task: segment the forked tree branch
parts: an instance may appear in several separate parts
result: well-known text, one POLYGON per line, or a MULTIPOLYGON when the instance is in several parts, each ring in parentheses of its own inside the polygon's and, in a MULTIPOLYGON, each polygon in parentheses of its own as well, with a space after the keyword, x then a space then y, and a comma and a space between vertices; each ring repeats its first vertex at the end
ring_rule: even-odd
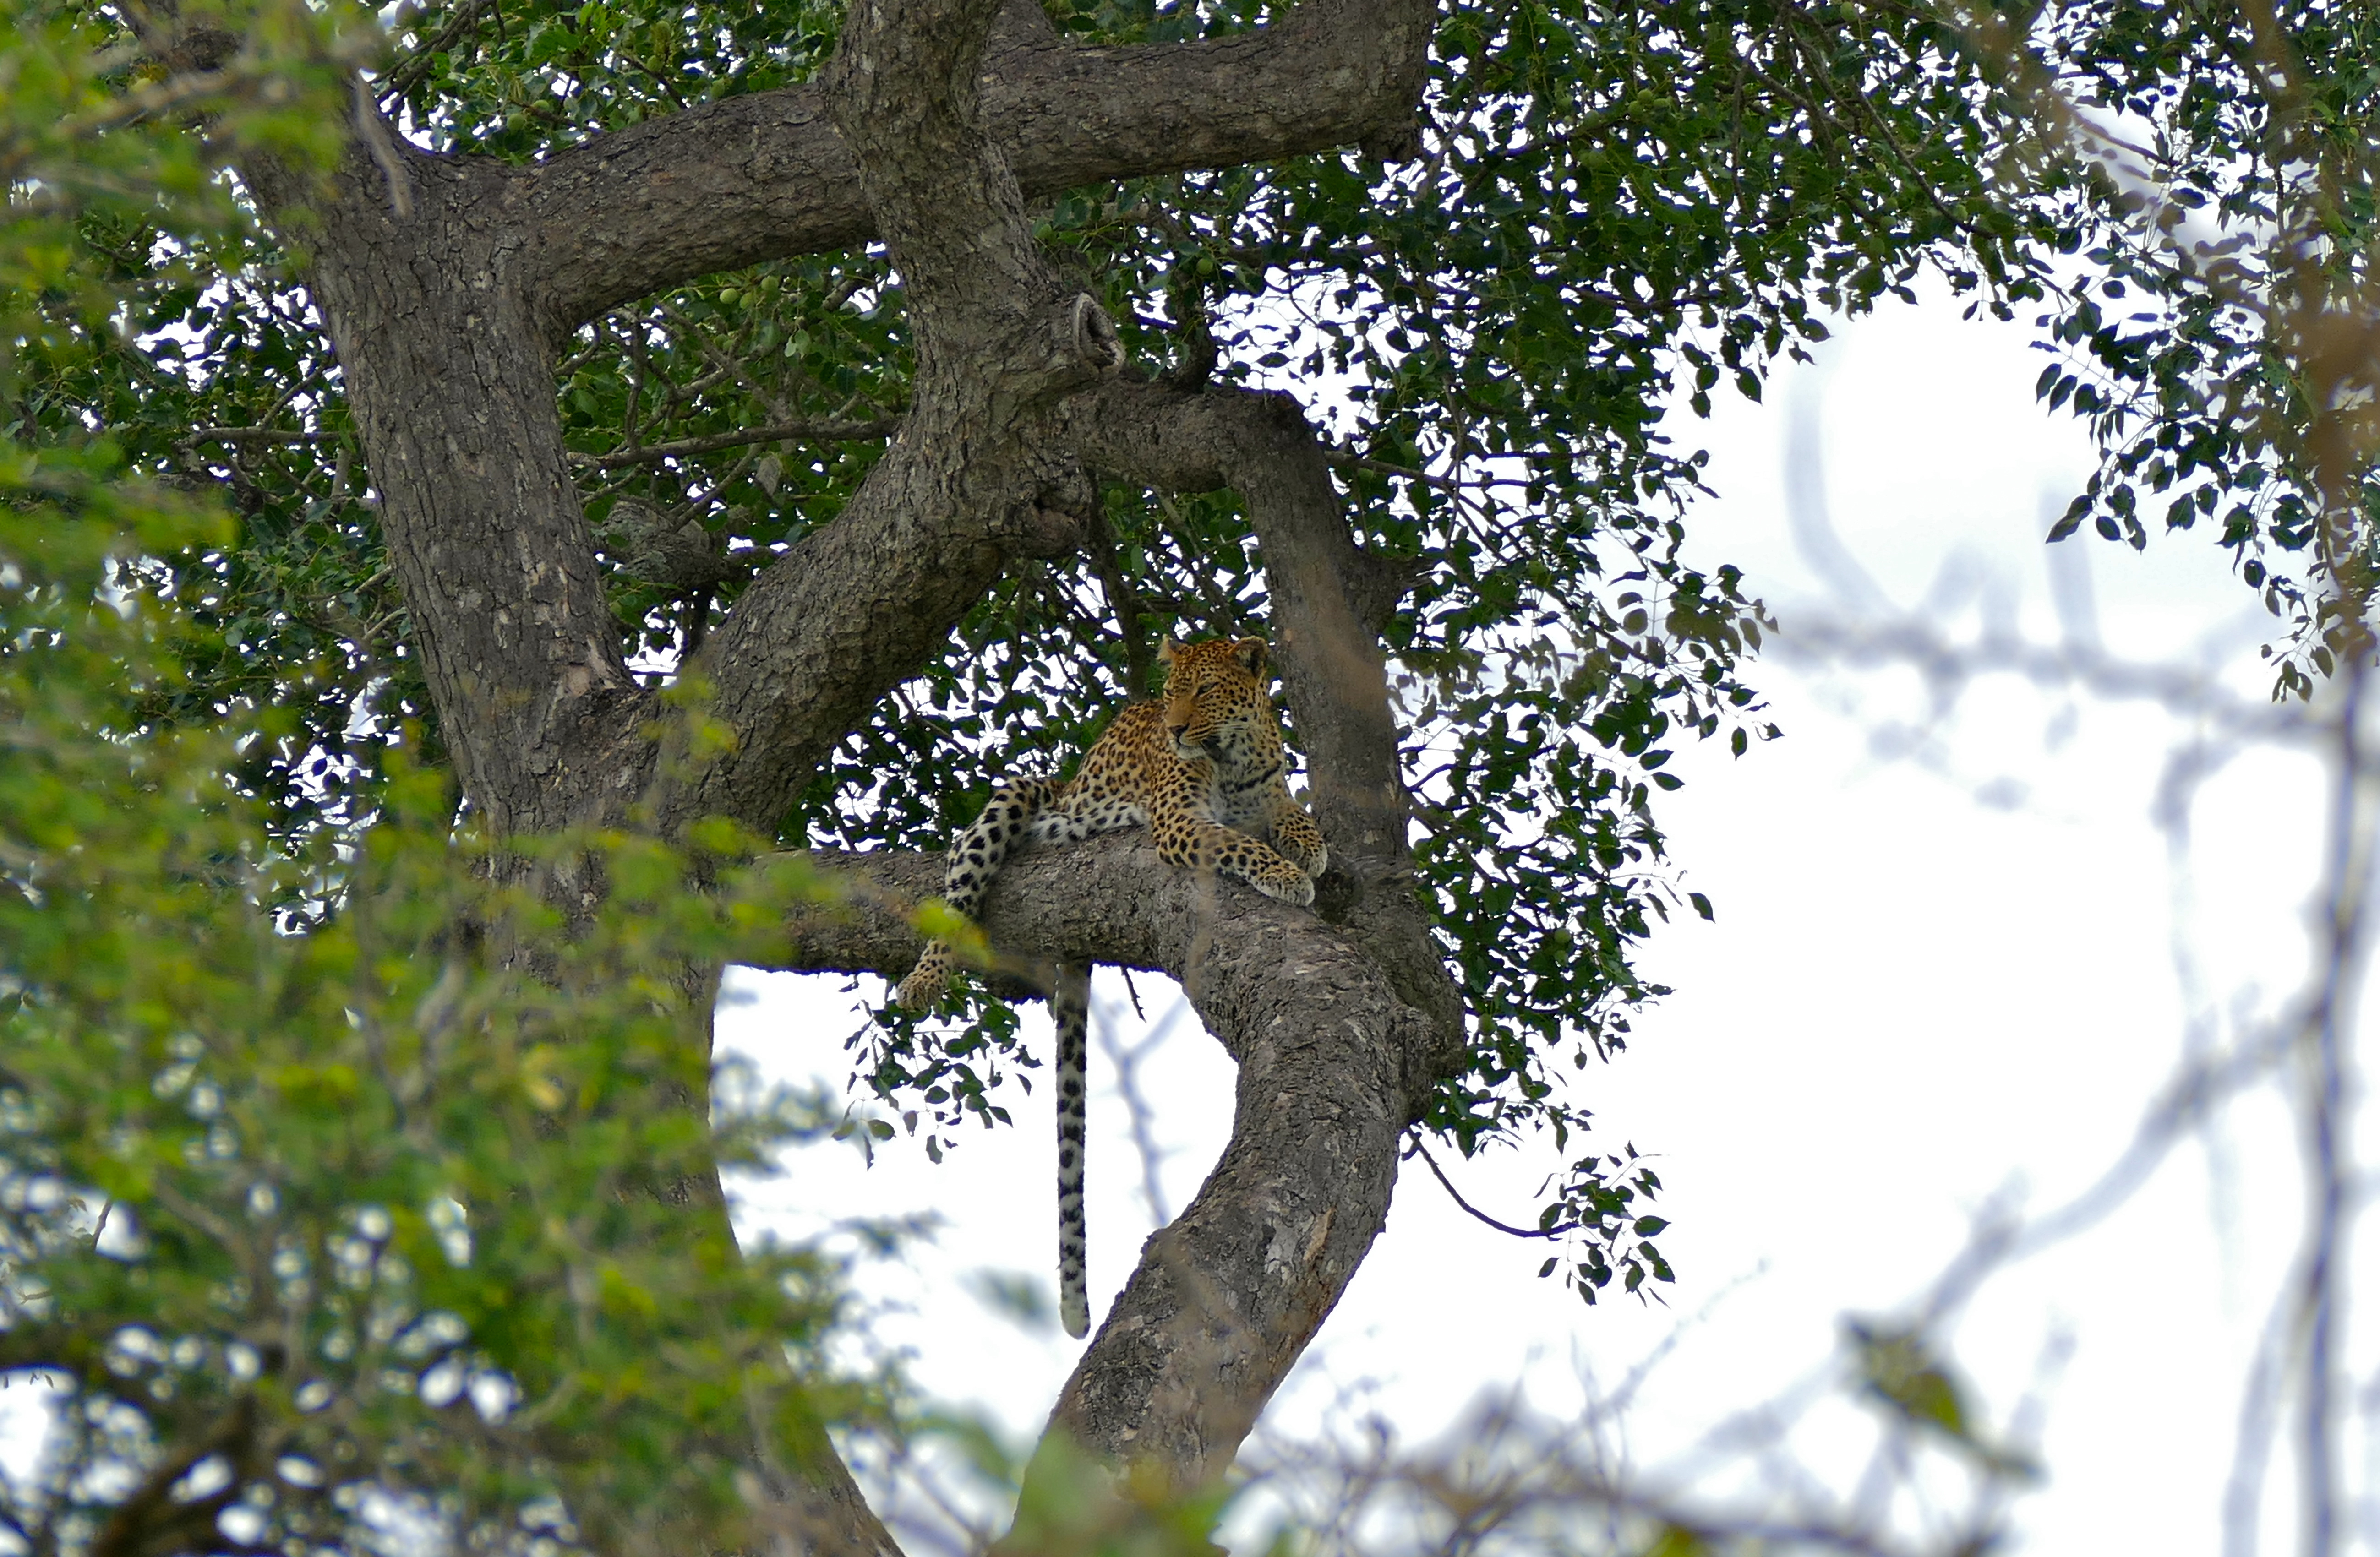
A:
MULTIPOLYGON (((982 924, 1002 952, 1040 960, 1087 960, 1164 972, 1181 982, 1201 1020, 1238 1065, 1232 1141, 1192 1204, 1151 1242, 1062 1394, 1051 1426, 1064 1444, 1184 1492, 1212 1484, 1341 1294, 1383 1224, 1396 1171, 1398 1139, 1436 1079, 1431 1020, 1404 1002, 1375 962, 1340 929, 1230 880, 1200 879, 1162 863, 1146 835, 1132 832, 1060 848, 1023 848, 1002 870, 981 909, 982 924)), ((811 863, 855 889, 850 906, 796 922, 785 969, 905 972, 921 946, 894 906, 939 887, 940 857, 894 851, 808 856, 811 863)))
MULTIPOLYGON (((1396 1142, 1430 1079, 1429 1027, 1359 946, 1306 914, 1213 878, 1191 878, 1148 863, 1110 874, 1107 894, 1085 893, 1086 857, 1062 862, 1071 891, 1003 897, 1078 913, 1097 895, 1068 960, 1120 960, 1171 972, 1240 1068, 1232 1144, 1192 1206, 1157 1237, 1068 1383, 1027 1479, 1067 1473, 1086 1450, 1099 1466, 1134 1466, 1134 1482, 1194 1491, 1217 1479, 1378 1235, 1395 1177, 1396 1142)), ((905 285, 919 366, 909 424, 852 505, 929 534, 1071 485, 1081 509, 1092 497, 1042 409, 1119 361, 1111 327, 1087 297, 1070 297, 1037 247, 1005 156, 978 126, 976 67, 1000 0, 877 0, 853 10, 828 78, 833 115, 905 285)), ((1316 662, 1303 705, 1318 720, 1378 725, 1382 753, 1344 741, 1350 757, 1386 759, 1384 804, 1402 800, 1377 642, 1355 624, 1327 544, 1349 545, 1334 489, 1311 435, 1259 444, 1248 456, 1284 451, 1307 481, 1290 502, 1322 524, 1280 525, 1268 573, 1293 581, 1286 627, 1316 662), (1369 684, 1328 655, 1369 663, 1369 684)), ((763 658, 750 617, 717 663, 722 700, 730 706, 739 669, 763 658)), ((779 785, 808 767, 759 742, 753 781, 779 785)), ((1008 946, 1048 955, 1041 926, 1008 946)), ((1026 1490, 1026 1509, 1058 1503, 1026 1490)))
POLYGON ((657 813, 665 827, 714 813, 770 827, 828 753, 898 681, 921 668, 952 625, 1018 554, 1059 555, 1076 548, 1094 494, 1063 453, 1038 436, 1040 409, 1122 360, 1112 328, 1090 299, 1062 283, 1043 257, 1004 157, 978 125, 976 68, 1002 0, 871 0, 849 18, 826 80, 832 117, 858 162, 860 184, 902 277, 917 368, 905 427, 835 522, 796 547, 758 580, 706 646, 697 667, 713 686, 710 714, 737 732, 736 744, 706 761, 666 762, 657 813))

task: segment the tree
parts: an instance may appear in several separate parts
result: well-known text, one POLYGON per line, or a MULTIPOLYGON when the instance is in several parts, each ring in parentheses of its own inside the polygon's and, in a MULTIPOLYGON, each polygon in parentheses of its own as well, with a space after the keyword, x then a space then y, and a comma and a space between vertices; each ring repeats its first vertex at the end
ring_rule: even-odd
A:
MULTIPOLYGON (((155 730, 274 716, 222 755, 291 858, 311 858, 389 811, 392 751, 449 774, 488 873, 552 906, 573 937, 472 930, 504 972, 554 980, 616 920, 623 831, 690 850, 698 879, 731 884, 755 847, 795 849, 838 894, 732 953, 781 967, 902 972, 921 944, 905 905, 931 897, 940 839, 980 801, 1002 758, 1050 764, 1148 681, 1157 633, 1269 631, 1333 867, 1312 915, 1171 875, 1131 837, 1013 865, 986 911, 990 943, 1021 965, 1080 957, 1171 972, 1242 1068, 1233 1144, 1196 1202, 1151 1246, 1062 1397, 1026 1506, 1045 1509, 1079 1454, 1160 1502, 1210 1486, 1378 1234, 1409 1129, 1458 1144, 1587 1128, 1560 1076, 1625 1045, 1633 944, 1671 906, 1652 807, 1672 737, 1764 732, 1737 666, 1761 626, 1732 572, 1693 572, 1678 553, 1695 470, 1653 427, 1674 379, 1699 405, 1724 377, 1756 395, 1762 365, 1933 266, 2001 314, 2061 286, 2056 258, 2124 207, 2034 134, 2038 71, 1983 18, 1891 6, 1495 5, 1439 10, 1390 0, 1184 9, 933 0, 727 16, 622 0, 572 8, 466 1, 407 18, 369 77, 345 73, 353 18, 140 5, 63 16, 91 34, 124 27, 92 80, 137 78, 120 122, 162 145, 176 110, 245 200, 201 222, 175 203, 84 203, 62 266, 92 287, 29 286, 12 389, 19 441, 228 497, 240 539, 146 547, 103 583, 170 600, 218 634, 179 646, 176 679, 128 700, 155 730), (303 141, 224 97, 288 35, 334 63, 303 141)), ((1667 1279, 1642 1165, 1599 1142, 1545 1210, 1582 1296, 1667 1279)), ((861 1069, 943 1125, 994 1103, 1014 1029, 995 1004, 955 1031, 892 1024, 861 1069)), ((814 1436, 797 1474, 756 1482, 822 1548, 880 1548, 889 1539, 814 1436)), ((705 1164, 662 1153, 621 1169, 716 1249, 725 1225, 705 1164)), ((698 1012, 730 941, 692 936, 663 978, 698 1012)), ((735 1546, 756 1527, 722 1504, 667 1538, 735 1546)), ((2054 17, 2082 53, 2120 44, 2082 10, 2054 17)), ((678 1072, 662 1100, 698 1118, 702 1088, 678 1072)), ((334 851, 325 904, 359 914, 334 851)))

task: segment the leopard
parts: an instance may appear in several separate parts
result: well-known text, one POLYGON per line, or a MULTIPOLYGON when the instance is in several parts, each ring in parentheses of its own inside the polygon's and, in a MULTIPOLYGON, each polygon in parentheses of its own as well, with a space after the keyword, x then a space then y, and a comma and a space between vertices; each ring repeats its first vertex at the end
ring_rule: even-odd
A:
MULTIPOLYGON (((1086 754, 1072 779, 1027 778, 997 787, 975 822, 955 839, 948 856, 941 896, 951 909, 972 917, 1005 858, 1020 841, 1070 842, 1136 826, 1148 827, 1161 860, 1172 866, 1236 877, 1274 899, 1308 908, 1330 858, 1319 827, 1289 791, 1283 735, 1267 689, 1269 645, 1258 637, 1182 643, 1168 634, 1158 648, 1167 677, 1160 698, 1126 705, 1086 754)), ((1061 1322, 1072 1338, 1087 1334, 1087 1220, 1084 1202, 1086 1096, 1089 966, 1060 966, 1049 990, 1056 1043, 1061 1322)), ((941 996, 957 963, 947 942, 932 941, 893 996, 901 1008, 923 1012, 941 996)))

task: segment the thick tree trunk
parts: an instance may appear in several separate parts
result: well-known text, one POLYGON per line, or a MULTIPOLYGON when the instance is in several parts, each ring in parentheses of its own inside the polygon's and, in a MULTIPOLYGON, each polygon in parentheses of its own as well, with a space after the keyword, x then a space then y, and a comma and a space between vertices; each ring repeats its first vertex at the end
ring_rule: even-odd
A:
MULTIPOLYGON (((591 537, 566 467, 552 361, 509 235, 508 210, 528 175, 489 163, 435 158, 401 146, 396 152, 409 211, 399 217, 382 168, 360 159, 336 181, 338 199, 310 233, 307 284, 329 328, 378 499, 382 529, 415 626, 414 641, 466 798, 499 835, 551 831, 577 823, 617 820, 640 791, 651 756, 637 732, 650 712, 624 663, 621 629, 607 603, 591 537)), ((280 221, 291 222, 316 192, 270 166, 249 175, 280 221)))
MULTIPOLYGON (((468 803, 502 835, 637 818, 668 831, 710 814, 772 832, 791 795, 892 687, 917 672, 1012 561, 1073 549, 1095 496, 1085 464, 1172 488, 1233 486, 1247 501, 1272 586, 1292 714, 1313 759, 1316 805, 1335 855, 1320 918, 1172 873, 1129 839, 1098 844, 1062 869, 1025 858, 993 896, 991 933, 1020 949, 1166 969, 1242 1067, 1233 1142, 1205 1190, 1148 1253, 1061 1400, 1051 1438, 1184 1491, 1217 1476, 1354 1270, 1385 1216, 1399 1136, 1461 1041, 1462 1013, 1415 901, 1376 616, 1397 573, 1357 550, 1316 441, 1292 409, 1251 395, 1187 393, 1129 381, 1099 309, 1054 274, 1033 244, 1023 200, 1089 180, 1239 163, 1356 143, 1392 152, 1409 143, 1434 10, 1421 0, 1308 0, 1274 28, 1209 42, 1122 50, 1067 46, 1029 2, 862 0, 823 82, 698 107, 523 169, 397 148, 389 170, 358 151, 328 189, 244 169, 275 223, 304 239, 308 283, 334 339, 431 693, 468 803), (552 368, 556 344, 608 307, 709 272, 877 236, 902 273, 918 371, 903 430, 840 516, 772 563, 705 644, 697 661, 733 742, 657 750, 647 732, 663 711, 630 676, 564 449, 552 368)), ((892 1544, 836 1462, 807 1487, 779 1488, 759 1523, 813 1551, 878 1551, 892 1544)), ((801 925, 787 966, 904 969, 916 942, 893 919, 801 925)), ((915 898, 933 890, 935 862, 892 854, 830 863, 915 898)), ((718 1545, 735 1533, 685 1531, 684 1543, 718 1545)))

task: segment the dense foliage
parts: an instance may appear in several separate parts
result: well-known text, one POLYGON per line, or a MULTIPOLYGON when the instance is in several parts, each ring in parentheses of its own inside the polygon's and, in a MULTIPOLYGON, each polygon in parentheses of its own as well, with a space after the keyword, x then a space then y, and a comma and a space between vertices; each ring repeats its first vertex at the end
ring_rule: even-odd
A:
POLYGON ((391 754, 370 827, 290 845, 240 787, 241 752, 298 728, 288 709, 250 709, 205 727, 154 719, 223 649, 212 631, 120 584, 144 553, 225 545, 227 527, 150 489, 21 456, 0 485, 0 1380, 44 1405, 53 1428, 31 1474, 0 1480, 0 1538, 24 1552, 363 1549, 437 1527, 480 1545, 633 1547, 622 1518, 700 1508, 732 1527, 751 1466, 813 1464, 826 1426, 880 1415, 881 1389, 839 1380, 820 1359, 841 1312, 840 1267, 801 1249, 737 1248, 710 1177, 715 1162, 771 1172, 779 1148, 832 1123, 827 1104, 703 1074, 706 985, 686 989, 682 970, 731 958, 812 891, 797 871, 690 875, 676 853, 631 837, 552 840, 555 857, 599 858, 613 891, 589 922, 564 927, 537 892, 492 886, 479 850, 455 837, 445 780, 391 754))

